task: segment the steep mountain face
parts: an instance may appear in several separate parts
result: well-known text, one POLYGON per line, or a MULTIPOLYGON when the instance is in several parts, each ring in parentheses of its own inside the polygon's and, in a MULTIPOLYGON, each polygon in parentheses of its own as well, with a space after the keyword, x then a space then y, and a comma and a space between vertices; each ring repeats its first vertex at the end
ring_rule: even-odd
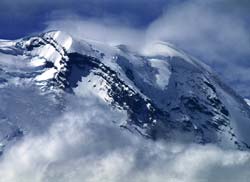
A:
POLYGON ((75 40, 65 33, 58 31, 54 31, 35 36, 13 41, 0 40, 0 101, 1 105, 0 112, 0 150, 19 139, 28 132, 41 132, 46 129, 54 118, 62 113, 66 103, 63 95, 68 94, 80 96, 90 94, 98 98, 118 112, 125 112, 128 118, 122 123, 118 123, 119 126, 150 139, 157 140, 161 139, 172 142, 192 142, 204 144, 215 143, 224 147, 244 149, 250 149, 250 112, 249 107, 244 100, 217 78, 207 66, 164 42, 157 42, 150 44, 139 50, 134 51, 124 45, 112 46, 103 43, 87 40, 75 40))

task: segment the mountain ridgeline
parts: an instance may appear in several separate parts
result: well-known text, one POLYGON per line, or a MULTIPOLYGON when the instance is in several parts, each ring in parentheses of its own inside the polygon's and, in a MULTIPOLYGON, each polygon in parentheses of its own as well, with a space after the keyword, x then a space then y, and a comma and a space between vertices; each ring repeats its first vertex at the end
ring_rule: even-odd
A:
POLYGON ((136 50, 124 45, 111 46, 104 43, 91 40, 78 40, 61 31, 53 31, 13 41, 0 40, 0 100, 1 104, 0 113, 0 151, 21 138, 28 133, 47 129, 51 120, 62 113, 67 101, 63 98, 66 94, 78 96, 80 91, 86 97, 95 97, 110 107, 116 112, 126 112, 126 119, 121 123, 116 123, 119 127, 124 128, 131 132, 153 140, 163 140, 167 142, 187 142, 203 144, 216 144, 228 148, 237 148, 243 150, 250 149, 250 112, 249 107, 242 98, 226 85, 211 71, 209 67, 165 42, 154 42, 136 50), (48 95, 53 95, 53 102, 49 99, 48 95))

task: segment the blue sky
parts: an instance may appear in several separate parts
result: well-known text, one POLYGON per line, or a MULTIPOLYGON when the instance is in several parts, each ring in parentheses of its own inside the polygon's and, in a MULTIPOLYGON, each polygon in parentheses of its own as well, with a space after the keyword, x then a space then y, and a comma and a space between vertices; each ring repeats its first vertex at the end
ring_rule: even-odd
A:
POLYGON ((121 43, 128 43, 135 44, 142 41, 146 37, 152 39, 158 39, 170 42, 192 55, 200 59, 209 65, 218 73, 220 77, 235 89, 239 93, 245 97, 250 97, 249 89, 250 85, 250 64, 249 60, 250 54, 250 30, 249 23, 250 18, 249 14, 250 4, 250 0, 154 0, 152 1, 146 0, 47 0, 0 0, 0 38, 5 39, 14 39, 18 38, 46 30, 50 28, 56 28, 75 33, 75 27, 81 30, 85 29, 84 36, 89 36, 99 39, 103 37, 111 39, 120 39, 121 43), (109 37, 105 36, 100 29, 105 29, 105 33, 109 32, 109 37))
MULTIPOLYGON (((0 5, 0 22, 2 25, 0 31, 0 37, 12 39, 37 31, 44 29, 45 25, 44 22, 52 18, 53 12, 69 12, 77 14, 83 18, 90 17, 106 17, 119 19, 128 24, 138 27, 143 27, 147 26, 156 19, 163 14, 163 12, 167 11, 169 7, 180 4, 184 2, 190 2, 193 0, 155 0, 151 1, 147 0, 55 0, 51 1, 47 0, 1 0, 0 5)), ((211 0, 197 0, 200 2, 215 2, 213 6, 214 9, 220 12, 229 12, 237 16, 240 14, 242 18, 248 19, 248 11, 250 6, 249 0, 217 0, 219 1, 211 0)))
POLYGON ((55 0, 51 1, 41 0, 1 0, 0 5, 0 23, 5 26, 1 26, 0 33, 0 37, 4 38, 13 39, 26 35, 30 33, 44 29, 46 25, 43 23, 55 17, 52 16, 57 12, 73 13, 78 15, 84 18, 88 18, 92 17, 96 18, 103 17, 114 18, 136 27, 144 27, 159 17, 166 8, 171 4, 178 2, 178 0, 156 0, 152 1, 144 0, 74 0, 55 0))

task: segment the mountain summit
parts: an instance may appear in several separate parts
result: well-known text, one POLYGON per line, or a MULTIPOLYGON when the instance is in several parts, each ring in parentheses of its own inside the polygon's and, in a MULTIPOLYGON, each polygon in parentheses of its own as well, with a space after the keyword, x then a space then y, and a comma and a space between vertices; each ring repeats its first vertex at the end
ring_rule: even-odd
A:
POLYGON ((57 115, 61 113, 66 104, 63 98, 65 94, 93 97, 97 98, 117 112, 126 112, 126 117, 122 123, 117 123, 120 127, 153 140, 164 140, 168 142, 193 142, 203 144, 214 143, 227 148, 250 149, 250 112, 249 107, 243 99, 227 86, 204 64, 167 43, 163 42, 153 42, 135 51, 125 45, 111 46, 107 44, 91 40, 85 40, 75 39, 66 33, 59 31, 51 31, 42 34, 13 41, 0 40, 0 100, 1 104, 0 113, 0 150, 31 132, 46 130, 46 126, 57 115), (53 102, 46 96, 52 94, 53 102))

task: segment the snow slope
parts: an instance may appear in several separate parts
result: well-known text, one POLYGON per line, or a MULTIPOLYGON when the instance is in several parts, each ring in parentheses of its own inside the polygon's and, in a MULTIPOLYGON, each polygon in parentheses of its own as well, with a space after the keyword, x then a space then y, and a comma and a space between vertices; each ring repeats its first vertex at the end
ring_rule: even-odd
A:
POLYGON ((169 142, 175 141, 180 142, 192 142, 204 144, 215 143, 223 147, 245 149, 250 148, 250 137, 248 133, 250 129, 250 111, 245 101, 215 76, 207 66, 203 64, 167 43, 161 42, 153 42, 137 52, 124 45, 111 46, 101 42, 86 40, 76 40, 66 33, 59 31, 50 31, 37 36, 12 41, 0 40, 0 101, 2 105, 0 112, 1 127, 0 132, 0 149, 29 132, 45 130, 53 118, 63 112, 63 108, 68 104, 64 99, 65 95, 88 96, 98 98, 118 112, 126 112, 126 119, 117 125, 132 132, 154 140, 162 139, 169 142), (15 112, 9 109, 13 108, 15 112))
POLYGON ((250 100, 248 99, 244 99, 246 103, 250 106, 250 100))

